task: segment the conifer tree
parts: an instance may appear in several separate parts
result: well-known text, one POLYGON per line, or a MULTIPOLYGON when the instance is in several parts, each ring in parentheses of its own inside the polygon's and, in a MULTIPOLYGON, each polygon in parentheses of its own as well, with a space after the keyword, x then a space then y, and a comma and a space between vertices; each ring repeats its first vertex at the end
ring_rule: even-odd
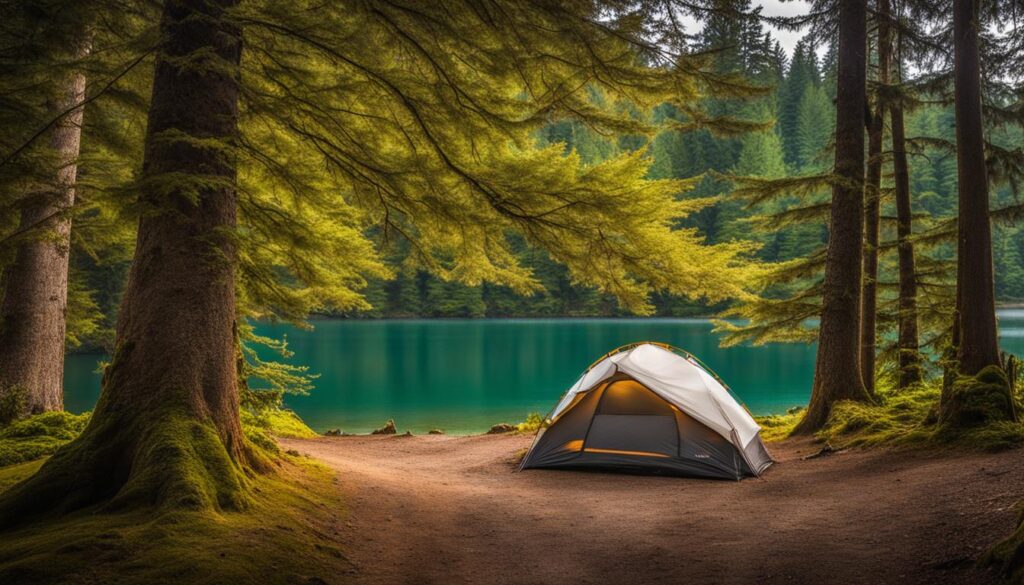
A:
POLYGON ((779 91, 778 119, 777 128, 784 144, 787 164, 799 169, 799 151, 798 126, 800 118, 799 109, 801 101, 808 87, 819 83, 816 56, 813 49, 806 37, 797 42, 787 73, 779 91))
POLYGON ((835 176, 831 203, 828 246, 826 252, 816 366, 811 398, 807 411, 794 430, 797 435, 815 432, 826 423, 833 404, 842 399, 868 400, 860 367, 860 303, 862 264, 864 165, 864 114, 866 106, 866 49, 867 9, 865 0, 840 0, 838 19, 839 25, 837 78, 835 176))
POLYGON ((795 162, 797 168, 804 172, 822 171, 827 165, 824 159, 834 126, 834 117, 833 108, 825 92, 821 87, 814 85, 807 85, 801 98, 797 110, 797 122, 795 139, 797 146, 795 162))
POLYGON ((991 226, 989 216, 989 184, 986 167, 982 117, 981 70, 978 35, 981 24, 976 0, 953 0, 954 74, 959 197, 958 246, 958 369, 962 374, 973 375, 985 367, 1000 365, 995 314, 994 281, 992 270, 991 226))
MULTIPOLYGON (((0 402, 9 406, 0 415, 0 419, 59 409, 63 407, 63 362, 65 345, 70 247, 71 211, 74 204, 84 107, 86 77, 80 63, 91 53, 91 32, 81 11, 73 9, 24 33, 30 38, 35 34, 46 36, 54 46, 34 59, 51 62, 56 70, 49 73, 54 81, 43 81, 42 95, 23 95, 35 75, 11 58, 11 93, 28 108, 27 100, 36 100, 53 124, 46 132, 47 152, 42 153, 40 164, 45 166, 47 175, 11 186, 24 192, 15 205, 20 211, 20 220, 11 237, 16 239, 13 261, 3 271, 2 299, 0 303, 0 402)), ((23 26, 34 27, 32 15, 13 11, 5 15, 23 26)))
POLYGON ((449 2, 334 5, 271 2, 238 4, 233 0, 167 0, 163 8, 142 174, 135 186, 144 208, 129 282, 119 314, 116 347, 96 409, 84 434, 51 457, 36 475, 0 496, 0 524, 7 525, 45 511, 68 511, 92 505, 233 508, 247 505, 246 472, 266 469, 263 459, 241 433, 239 418, 239 318, 271 314, 292 318, 319 306, 360 307, 367 276, 388 276, 366 232, 376 225, 382 237, 407 239, 416 264, 445 279, 476 285, 487 280, 525 293, 540 289, 538 280, 518 259, 507 234, 517 231, 528 245, 548 250, 573 281, 588 284, 635 312, 651 312, 650 291, 658 290, 716 301, 748 295, 743 285, 759 272, 744 261, 755 246, 741 242, 707 247, 694 229, 673 229, 679 220, 708 201, 676 198, 687 182, 646 179, 649 161, 641 150, 587 166, 560 145, 537 149, 534 132, 553 116, 572 116, 609 133, 651 135, 655 128, 621 109, 596 107, 585 88, 592 87, 641 111, 667 101, 693 125, 725 132, 751 128, 733 119, 706 114, 697 102, 701 90, 741 96, 734 83, 703 69, 703 57, 666 53, 665 42, 649 42, 644 11, 596 21, 591 6, 502 3, 483 8, 449 2))
POLYGON ((886 20, 887 0, 877 0, 876 5, 878 18, 875 51, 877 59, 876 89, 874 93, 874 102, 868 123, 868 143, 864 198, 865 202, 863 275, 862 282, 860 348, 861 368, 866 390, 873 395, 875 391, 877 332, 877 305, 881 194, 883 157, 882 152, 885 107, 881 98, 881 89, 888 83, 890 62, 889 24, 886 20))
POLYGON ((980 30, 984 23, 976 0, 953 0, 953 75, 958 185, 956 318, 953 331, 953 343, 956 350, 956 372, 962 376, 974 377, 986 370, 985 379, 958 380, 945 386, 940 405, 940 419, 947 427, 956 428, 991 420, 1014 419, 1015 415, 1009 384, 1002 369, 995 312, 995 292, 990 212, 990 186, 984 130, 980 30), (979 400, 988 400, 993 406, 981 413, 969 405, 979 400))
MULTIPOLYGON (((899 290, 898 294, 897 387, 903 389, 921 382, 923 378, 918 330, 917 291, 917 272, 913 239, 910 182, 903 107, 900 99, 895 99, 889 106, 897 220, 897 242, 899 290)), ((887 43, 891 43, 892 35, 888 22, 892 13, 888 0, 880 0, 879 20, 886 23, 884 32, 887 43)), ((901 43, 897 43, 895 55, 895 82, 903 82, 901 43)), ((898 32, 898 38, 903 39, 903 32, 898 32)))

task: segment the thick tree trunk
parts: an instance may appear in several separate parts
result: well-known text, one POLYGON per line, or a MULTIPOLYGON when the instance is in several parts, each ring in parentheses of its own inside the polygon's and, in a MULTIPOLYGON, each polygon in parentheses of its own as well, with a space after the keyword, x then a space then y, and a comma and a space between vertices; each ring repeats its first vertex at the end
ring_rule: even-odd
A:
POLYGON ((866 0, 840 0, 837 99, 836 147, 834 172, 838 180, 832 191, 829 240, 827 248, 817 358, 811 398, 806 414, 794 430, 794 434, 807 434, 820 429, 827 421, 833 406, 839 400, 869 400, 860 367, 860 321, 864 188, 864 114, 866 106, 866 0))
POLYGON ((954 0, 954 77, 959 193, 957 285, 957 378, 944 390, 939 410, 939 419, 945 429, 955 431, 964 427, 1006 420, 1017 420, 1010 382, 1002 368, 999 352, 995 313, 994 283, 987 170, 983 134, 977 2, 970 0, 954 0))
MULTIPOLYGON (((63 372, 71 219, 69 213, 74 204, 78 157, 80 149, 86 81, 85 74, 77 72, 70 75, 61 83, 51 109, 54 116, 68 112, 55 126, 50 137, 50 147, 54 150, 57 163, 53 184, 45 186, 24 200, 18 230, 30 235, 17 248, 14 261, 3 273, 3 299, 0 305, 0 394, 16 394, 7 404, 20 404, 16 411, 0 413, 1 418, 63 409, 63 372)), ((76 60, 87 57, 92 45, 87 36, 82 37, 72 51, 76 60)))
POLYGON ((868 128, 868 157, 865 190, 865 222, 861 322, 860 355, 862 375, 866 389, 869 394, 874 394, 877 336, 877 289, 881 175, 882 169, 882 147, 884 127, 882 105, 878 104, 871 116, 868 128))
POLYGON ((140 222, 135 256, 119 316, 115 354, 104 376, 103 392, 87 429, 80 438, 53 456, 36 476, 6 493, 0 509, 0 522, 46 508, 70 509, 108 500, 113 506, 154 505, 201 507, 238 507, 246 501, 241 472, 249 458, 240 427, 235 338, 235 251, 232 236, 236 221, 235 163, 229 146, 236 135, 239 87, 236 70, 241 54, 241 30, 227 22, 224 12, 237 0, 167 0, 161 25, 164 44, 156 63, 141 184, 152 185, 141 197, 150 210, 140 222))
POLYGON ((972 376, 986 366, 1000 365, 995 313, 994 285, 988 183, 983 136, 977 9, 975 0, 954 0, 954 71, 959 203, 958 228, 958 276, 957 283, 960 299, 959 315, 960 321, 958 356, 960 373, 972 376))

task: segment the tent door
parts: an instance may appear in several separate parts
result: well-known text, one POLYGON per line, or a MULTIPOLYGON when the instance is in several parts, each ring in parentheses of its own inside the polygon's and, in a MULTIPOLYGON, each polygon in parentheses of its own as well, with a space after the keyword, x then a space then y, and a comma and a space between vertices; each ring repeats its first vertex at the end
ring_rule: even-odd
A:
POLYGON ((581 448, 584 453, 600 453, 647 457, 677 457, 680 451, 680 436, 674 410, 670 404, 633 379, 626 378, 612 382, 603 391, 581 448))

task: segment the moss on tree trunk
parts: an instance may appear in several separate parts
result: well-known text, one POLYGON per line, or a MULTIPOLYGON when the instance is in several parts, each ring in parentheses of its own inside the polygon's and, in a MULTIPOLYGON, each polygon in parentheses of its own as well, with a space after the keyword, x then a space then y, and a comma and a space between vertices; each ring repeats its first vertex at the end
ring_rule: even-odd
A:
POLYGON ((6 493, 0 501, 0 523, 9 524, 31 515, 51 511, 62 512, 93 505, 114 508, 132 506, 237 508, 245 505, 245 472, 259 463, 243 437, 240 425, 235 339, 235 246, 231 237, 236 221, 235 164, 231 149, 237 128, 241 31, 224 16, 235 0, 169 0, 165 5, 161 26, 163 46, 156 62, 144 158, 141 202, 147 209, 140 222, 135 255, 119 315, 115 358, 105 373, 102 393, 92 418, 82 436, 57 453, 33 477, 6 493))

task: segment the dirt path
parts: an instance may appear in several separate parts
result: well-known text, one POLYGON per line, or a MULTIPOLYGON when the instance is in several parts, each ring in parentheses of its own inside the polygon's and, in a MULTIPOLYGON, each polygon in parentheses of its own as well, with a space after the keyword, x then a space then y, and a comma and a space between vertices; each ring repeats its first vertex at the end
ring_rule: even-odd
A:
POLYGON ((1024 450, 993 455, 919 454, 853 451, 807 460, 800 459, 818 448, 806 442, 786 442, 771 449, 778 463, 763 478, 734 482, 543 470, 516 473, 510 459, 531 440, 520 436, 349 437, 283 441, 287 447, 314 456, 337 470, 351 503, 351 514, 341 535, 343 549, 355 564, 354 583, 901 583, 987 583, 995 579, 971 567, 971 560, 993 540, 1012 531, 1015 504, 1024 494, 1024 450))

